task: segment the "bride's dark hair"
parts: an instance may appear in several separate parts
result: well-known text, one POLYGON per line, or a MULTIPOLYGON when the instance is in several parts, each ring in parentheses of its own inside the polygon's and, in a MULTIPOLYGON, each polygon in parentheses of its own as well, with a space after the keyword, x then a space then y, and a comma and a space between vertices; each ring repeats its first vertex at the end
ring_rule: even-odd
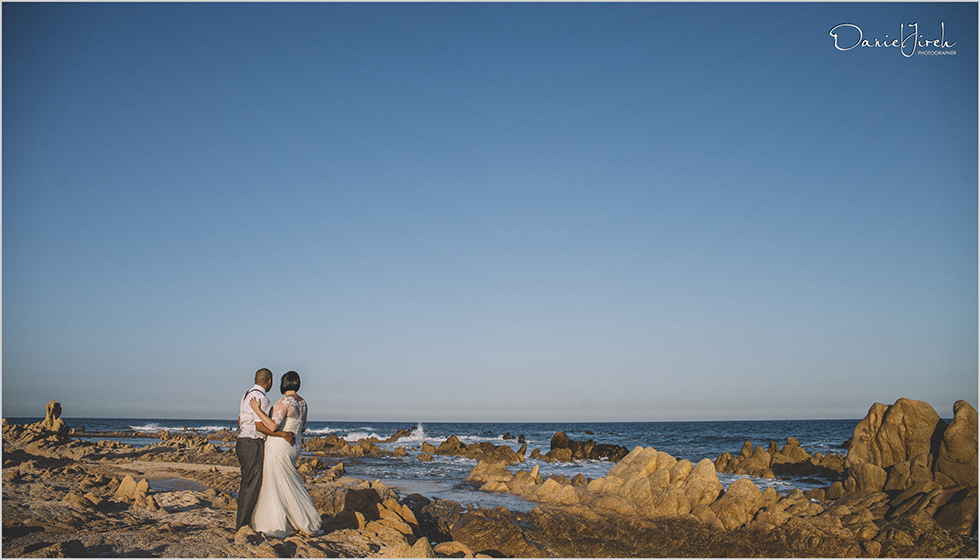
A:
POLYGON ((300 378, 298 373, 294 371, 289 371, 281 376, 280 391, 283 394, 288 391, 298 391, 300 387, 300 378))

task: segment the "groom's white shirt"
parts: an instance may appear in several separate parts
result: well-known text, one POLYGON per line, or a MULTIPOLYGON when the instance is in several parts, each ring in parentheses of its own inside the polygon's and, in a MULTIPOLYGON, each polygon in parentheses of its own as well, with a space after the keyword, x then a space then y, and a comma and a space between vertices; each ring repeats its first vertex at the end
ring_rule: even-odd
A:
POLYGON ((239 415, 240 428, 238 437, 242 438, 265 439, 266 435, 256 430, 255 423, 261 421, 251 408, 249 402, 252 398, 259 397, 259 406, 262 410, 271 412, 272 406, 263 387, 256 383, 241 400, 239 415))

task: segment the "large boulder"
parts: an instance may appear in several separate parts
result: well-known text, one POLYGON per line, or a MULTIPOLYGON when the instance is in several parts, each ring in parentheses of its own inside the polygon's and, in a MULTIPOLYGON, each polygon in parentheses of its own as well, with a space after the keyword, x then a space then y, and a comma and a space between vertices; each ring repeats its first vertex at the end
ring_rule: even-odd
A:
POLYGON ((884 469, 896 464, 910 460, 921 454, 934 457, 938 454, 946 424, 928 403, 902 398, 890 406, 879 403, 873 405, 864 419, 859 422, 855 429, 845 464, 848 468, 861 463, 874 464, 884 469))
POLYGON ((60 437, 67 437, 71 429, 67 425, 64 420, 60 418, 62 411, 61 405, 58 401, 50 400, 46 408, 46 418, 41 422, 39 427, 43 430, 57 434, 60 437))
POLYGON ((954 418, 944 432, 935 464, 935 471, 947 477, 954 484, 970 487, 978 487, 978 413, 968 402, 961 400, 954 403, 954 418))
POLYGON ((702 459, 692 470, 680 486, 691 506, 706 505, 715 501, 721 493, 723 488, 713 464, 709 459, 702 459))
POLYGON ((971 489, 977 487, 977 412, 967 401, 958 401, 954 407, 954 419, 948 426, 928 403, 900 398, 894 405, 889 406, 878 403, 872 406, 867 416, 856 425, 845 464, 846 474, 845 488, 849 491, 861 490, 876 491, 902 491, 918 483, 935 482, 944 487, 964 486, 971 489), (885 472, 884 482, 878 469, 885 472), (866 465, 877 467, 869 470, 866 465))
POLYGON ((507 468, 505 463, 501 462, 490 462, 480 461, 471 470, 467 477, 467 481, 480 483, 495 482, 509 482, 514 476, 507 468))
POLYGON ((733 530, 744 525, 753 519, 756 513, 765 505, 761 491, 750 479, 738 479, 730 484, 725 493, 709 507, 728 530, 733 530))

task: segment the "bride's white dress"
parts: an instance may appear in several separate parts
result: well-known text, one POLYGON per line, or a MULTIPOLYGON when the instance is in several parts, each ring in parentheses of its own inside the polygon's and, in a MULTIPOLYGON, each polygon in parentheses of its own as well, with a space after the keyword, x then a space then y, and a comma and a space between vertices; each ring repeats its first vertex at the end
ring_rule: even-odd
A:
POLYGON ((311 535, 315 534, 321 527, 321 519, 310 498, 295 467, 302 445, 302 436, 306 422, 306 402, 289 396, 281 398, 273 408, 272 418, 279 430, 292 432, 295 436, 295 443, 291 447, 284 438, 268 436, 265 443, 262 484, 252 520, 253 529, 272 538, 283 538, 298 531, 311 535))

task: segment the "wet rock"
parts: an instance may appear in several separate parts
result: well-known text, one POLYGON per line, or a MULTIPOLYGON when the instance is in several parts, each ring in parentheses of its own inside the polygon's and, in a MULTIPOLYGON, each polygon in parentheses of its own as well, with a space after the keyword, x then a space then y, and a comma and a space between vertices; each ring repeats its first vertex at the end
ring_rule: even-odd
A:
POLYGON ((843 472, 845 457, 840 455, 811 455, 799 445, 799 441, 790 436, 782 450, 775 441, 770 441, 768 448, 754 445, 746 441, 737 457, 728 452, 721 453, 714 462, 717 471, 732 474, 742 474, 766 478, 775 478, 781 475, 803 476, 810 475, 832 478, 840 477, 843 472))
POLYGON ((516 453, 507 445, 496 446, 489 442, 476 443, 466 446, 453 434, 431 453, 442 455, 460 456, 490 463, 503 463, 510 464, 523 462, 524 458, 516 453))
POLYGON ((574 460, 599 460, 606 459, 614 462, 618 462, 629 453, 628 449, 622 446, 610 444, 597 444, 594 440, 578 441, 570 439, 564 431, 558 431, 551 439, 551 449, 545 456, 553 462, 570 462, 574 460))
POLYGON ((441 443, 435 451, 436 454, 445 455, 464 455, 466 451, 466 446, 454 435, 451 436, 441 443))
POLYGON ((501 482, 505 483, 511 480, 514 475, 509 471, 504 463, 491 463, 482 461, 477 463, 470 472, 467 477, 467 481, 482 483, 495 482, 501 482))

